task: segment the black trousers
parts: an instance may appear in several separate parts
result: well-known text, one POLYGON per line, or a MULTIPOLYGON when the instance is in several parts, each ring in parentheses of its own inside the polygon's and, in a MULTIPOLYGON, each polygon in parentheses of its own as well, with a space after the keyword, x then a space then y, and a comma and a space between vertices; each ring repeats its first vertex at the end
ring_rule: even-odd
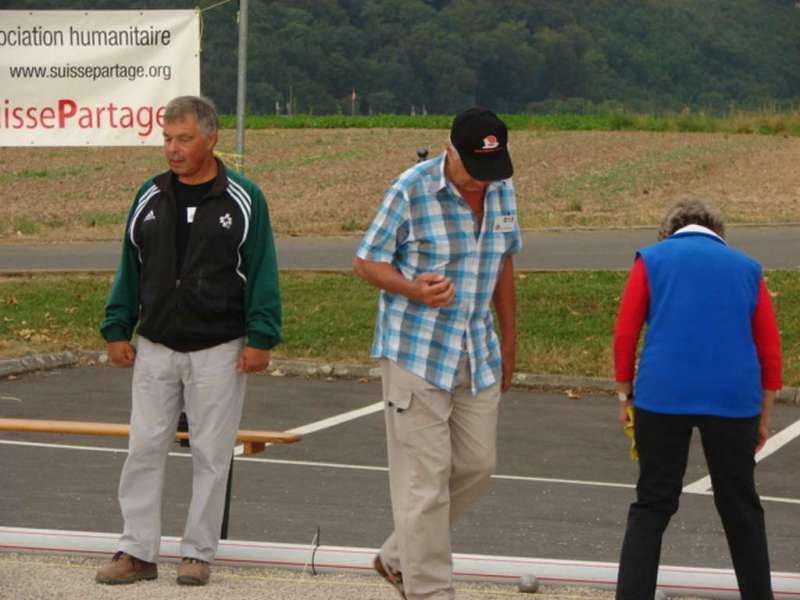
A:
POLYGON ((639 453, 640 476, 637 485, 637 500, 630 506, 620 562, 616 598, 620 600, 651 600, 655 595, 663 532, 678 508, 693 427, 698 427, 712 483, 715 504, 722 521, 732 558, 742 600, 773 600, 764 515, 754 483, 754 449, 757 444, 759 417, 740 419, 698 415, 671 415, 636 409, 634 420, 636 441, 639 453))

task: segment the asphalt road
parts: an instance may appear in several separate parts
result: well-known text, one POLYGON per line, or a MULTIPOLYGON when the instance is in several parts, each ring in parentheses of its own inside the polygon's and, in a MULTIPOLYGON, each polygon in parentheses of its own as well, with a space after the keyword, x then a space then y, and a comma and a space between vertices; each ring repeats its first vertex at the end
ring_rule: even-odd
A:
MULTIPOLYGON (((571 399, 562 394, 514 390, 503 397, 500 422, 498 475, 487 494, 454 530, 453 549, 458 552, 617 562, 628 504, 633 500, 637 466, 628 458, 626 442, 615 420, 616 398, 599 396, 571 399)), ((319 526, 322 544, 377 547, 391 528, 382 412, 377 412, 310 434, 298 445, 269 447, 263 454, 236 459, 230 537, 236 539, 309 544, 319 526)), ((0 522, 7 526, 117 532, 122 525, 116 498, 119 473, 125 457, 126 439, 4 433, 0 435, 0 461, 3 465, 0 492, 0 522)), ((84 367, 35 373, 0 381, 0 416, 9 417, 128 422, 130 371, 104 367, 84 367)), ((380 384, 343 380, 318 380, 260 375, 251 377, 242 428, 289 429, 380 402, 380 384)), ((796 525, 800 501, 800 480, 796 476, 800 455, 800 441, 793 439, 759 464, 757 476, 767 516, 773 570, 800 572, 800 531, 796 525)), ((666 564, 730 568, 729 553, 710 495, 684 493, 680 510, 666 534, 662 562, 666 564)), ((190 492, 191 464, 185 455, 169 458, 163 510, 164 535, 181 535, 190 492)), ((699 443, 695 438, 685 480, 687 485, 707 475, 699 443)), ((777 432, 800 420, 800 407, 777 405, 772 426, 777 432)))
MULTIPOLYGON (((627 270, 630 266, 636 249, 656 241, 656 232, 652 229, 594 231, 523 232, 524 248, 515 261, 516 270, 627 270)), ((78 242, 71 243, 35 244, 19 243, 0 245, 0 273, 36 270, 53 271, 87 271, 116 270, 121 246, 120 242, 78 242)), ((279 267, 286 270, 350 270, 352 258, 360 240, 358 236, 344 237, 313 237, 281 238, 277 240, 279 267)), ((756 258, 766 269, 800 269, 800 226, 729 227, 728 237, 729 243, 756 258)))

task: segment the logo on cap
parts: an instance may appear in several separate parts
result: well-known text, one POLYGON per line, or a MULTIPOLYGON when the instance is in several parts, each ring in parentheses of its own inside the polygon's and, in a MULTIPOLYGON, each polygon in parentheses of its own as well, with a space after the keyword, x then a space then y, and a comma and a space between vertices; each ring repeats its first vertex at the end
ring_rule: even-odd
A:
POLYGON ((474 150, 474 154, 485 154, 494 153, 502 150, 500 143, 498 139, 495 135, 491 134, 483 138, 482 143, 482 147, 474 150))
POLYGON ((483 139, 483 145, 482 150, 493 150, 499 147, 499 143, 495 135, 489 135, 483 139))

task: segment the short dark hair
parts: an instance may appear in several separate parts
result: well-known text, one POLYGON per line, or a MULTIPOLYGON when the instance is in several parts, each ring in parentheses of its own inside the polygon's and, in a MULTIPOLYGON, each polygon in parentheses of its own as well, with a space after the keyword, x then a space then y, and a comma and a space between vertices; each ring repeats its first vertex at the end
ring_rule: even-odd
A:
POLYGON ((195 115, 200 126, 206 135, 216 132, 219 126, 218 116, 214 102, 205 97, 188 95, 174 98, 167 104, 164 115, 164 122, 168 123, 173 121, 182 119, 188 115, 195 115))
POLYGON ((658 234, 658 239, 662 240, 670 236, 683 227, 694 224, 706 227, 723 238, 725 237, 725 225, 719 213, 703 200, 692 197, 680 199, 668 208, 661 224, 658 234))

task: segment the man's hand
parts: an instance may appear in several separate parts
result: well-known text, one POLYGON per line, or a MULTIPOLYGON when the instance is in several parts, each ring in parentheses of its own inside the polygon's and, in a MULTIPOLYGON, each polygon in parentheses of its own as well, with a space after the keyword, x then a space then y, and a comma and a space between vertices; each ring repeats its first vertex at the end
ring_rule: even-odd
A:
POLYGON ((765 390, 763 392, 759 425, 758 430, 758 441, 754 451, 757 453, 762 449, 769 437, 769 422, 774 404, 775 398, 777 392, 774 390, 765 390))
POLYGON ((628 414, 628 410, 632 405, 632 401, 628 401, 624 402, 618 402, 619 406, 618 413, 618 421, 623 427, 627 425, 629 420, 628 414))
POLYGON ((756 446, 755 451, 757 453, 763 448, 766 442, 769 437, 769 425, 762 419, 760 420, 758 431, 758 442, 756 446))
POLYGON ((249 373, 261 371, 267 368, 270 363, 270 351, 254 348, 246 345, 241 351, 237 365, 237 371, 245 373, 249 373))
POLYGON ((501 343, 502 373, 502 382, 501 391, 506 392, 511 387, 513 375, 515 369, 516 357, 516 340, 513 336, 510 338, 504 338, 501 343))
POLYGON ((455 288, 451 279, 441 274, 429 272, 423 273, 412 281, 406 279, 391 263, 368 261, 355 257, 353 261, 354 273, 374 286, 393 294, 400 294, 415 302, 434 308, 445 306, 451 303, 455 296, 455 288))
MULTIPOLYGON (((618 422, 624 427, 628 422, 628 408, 632 406, 632 402, 629 400, 625 402, 618 402, 619 405, 618 410, 618 422)), ((632 392, 632 382, 617 382, 617 392, 624 393, 629 396, 632 392)))
POLYGON ((412 282, 412 293, 409 297, 415 301, 433 308, 443 307, 449 305, 453 300, 455 296, 455 286, 450 278, 440 274, 427 272, 420 275, 412 282))
POLYGON ((128 340, 109 342, 107 345, 107 353, 109 358, 114 365, 124 368, 129 368, 133 366, 135 361, 136 351, 128 340))

